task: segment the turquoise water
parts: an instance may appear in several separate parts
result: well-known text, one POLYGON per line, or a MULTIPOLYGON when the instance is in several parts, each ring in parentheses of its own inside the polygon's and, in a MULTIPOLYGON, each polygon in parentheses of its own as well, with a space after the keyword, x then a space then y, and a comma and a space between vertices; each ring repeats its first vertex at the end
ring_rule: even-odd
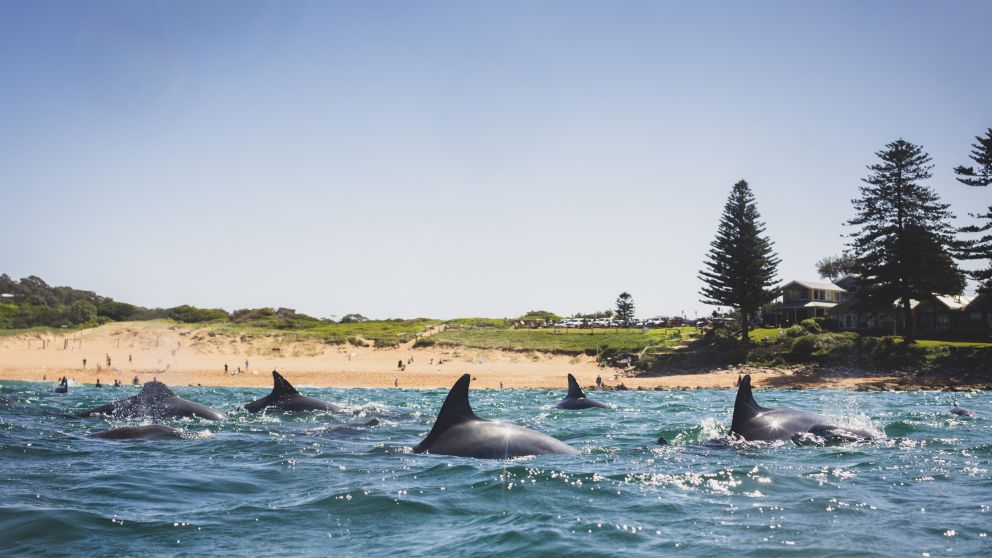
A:
POLYGON ((759 404, 818 412, 883 431, 887 439, 873 444, 830 447, 702 444, 729 428, 734 391, 610 392, 596 396, 614 408, 564 411, 552 408, 564 391, 471 391, 473 407, 479 416, 509 421, 548 433, 580 449, 581 454, 494 461, 412 454, 409 450, 429 429, 447 390, 301 389, 305 394, 348 406, 349 413, 249 414, 235 408, 269 392, 265 389, 173 388, 181 396, 230 414, 227 423, 187 420, 165 422, 194 436, 183 440, 119 442, 85 438, 85 434, 133 422, 70 418, 68 414, 137 392, 137 388, 72 387, 66 396, 50 393, 53 384, 4 382, 0 394, 0 555, 144 556, 148 555, 521 556, 653 556, 678 553, 687 556, 894 556, 992 555, 992 400, 988 393, 958 394, 959 403, 981 414, 974 420, 948 414, 950 395, 935 393, 861 393, 838 391, 755 391, 759 404), (654 446, 660 433, 674 445, 654 446), (373 417, 381 424, 364 426, 373 417))

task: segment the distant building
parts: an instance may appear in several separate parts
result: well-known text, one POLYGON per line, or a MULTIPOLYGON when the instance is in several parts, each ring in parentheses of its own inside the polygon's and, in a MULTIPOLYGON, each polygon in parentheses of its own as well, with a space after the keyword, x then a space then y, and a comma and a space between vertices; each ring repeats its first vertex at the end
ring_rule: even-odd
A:
MULTIPOLYGON (((971 297, 956 295, 936 295, 929 299, 921 301, 910 299, 910 306, 915 317, 917 331, 925 332, 936 332, 956 329, 980 327, 986 316, 976 309, 977 318, 973 319, 968 308, 974 301, 971 297)), ((862 298, 855 296, 833 307, 831 314, 840 329, 851 330, 893 330, 894 321, 902 317, 900 301, 894 301, 889 307, 873 308, 866 304, 862 298)))
MULTIPOLYGON (((782 296, 781 302, 775 304, 769 309, 780 325, 797 324, 803 320, 815 317, 824 317, 836 306, 848 298, 848 290, 834 283, 803 280, 796 280, 788 283, 781 288, 782 296)), ((850 279, 846 276, 842 281, 850 279)))

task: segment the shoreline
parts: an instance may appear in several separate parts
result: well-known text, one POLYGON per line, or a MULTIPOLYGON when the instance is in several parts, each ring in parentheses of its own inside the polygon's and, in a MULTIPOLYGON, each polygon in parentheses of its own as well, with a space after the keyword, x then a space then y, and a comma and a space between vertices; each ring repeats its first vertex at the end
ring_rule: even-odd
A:
POLYGON ((594 390, 599 375, 610 390, 621 385, 630 390, 735 389, 738 374, 750 373, 757 389, 841 389, 865 391, 897 391, 920 390, 956 391, 992 388, 990 374, 964 374, 895 372, 800 366, 773 368, 743 366, 645 375, 599 365, 593 357, 442 346, 414 348, 412 343, 383 349, 325 344, 317 340, 278 335, 241 335, 215 332, 186 326, 123 321, 72 333, 27 333, 0 338, 0 380, 52 381, 65 375, 78 384, 94 384, 98 377, 103 385, 112 386, 115 379, 128 385, 136 375, 141 384, 156 378, 171 386, 272 387, 272 369, 277 369, 294 385, 315 387, 448 389, 461 374, 471 373, 473 389, 521 389, 566 390, 566 375, 572 372, 585 390, 594 390), (113 366, 105 367, 108 356, 113 366))
MULTIPOLYGON (((819 374, 806 369, 760 369, 747 367, 651 377, 615 376, 603 368, 604 388, 595 388, 595 377, 577 377, 586 392, 622 390, 635 391, 682 391, 700 389, 735 389, 738 373, 751 373, 753 385, 758 389, 878 391, 919 391, 952 392, 992 390, 992 384, 986 381, 974 381, 931 377, 915 379, 912 374, 888 373, 881 375, 850 375, 841 377, 819 374)), ((565 372, 553 378, 507 379, 482 371, 472 371, 453 367, 448 371, 399 375, 389 372, 362 374, 360 378, 349 372, 279 370, 296 387, 355 389, 448 389, 461 374, 468 372, 473 376, 472 389, 566 390, 565 372)), ((119 371, 113 374, 91 370, 45 370, 4 367, 0 369, 0 381, 21 381, 54 383, 64 374, 76 385, 94 385, 98 377, 104 387, 112 387, 114 378, 129 386, 135 376, 141 384, 156 379, 174 387, 202 386, 207 387, 272 388, 272 377, 268 371, 252 371, 232 376, 213 371, 195 370, 179 370, 164 372, 152 370, 119 371)))

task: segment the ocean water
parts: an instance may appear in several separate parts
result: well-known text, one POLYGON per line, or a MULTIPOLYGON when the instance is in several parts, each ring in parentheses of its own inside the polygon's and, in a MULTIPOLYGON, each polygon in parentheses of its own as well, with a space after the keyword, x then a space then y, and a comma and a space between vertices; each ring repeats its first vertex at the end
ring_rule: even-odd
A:
POLYGON ((958 394, 959 403, 980 413, 974 420, 950 415, 948 393, 862 393, 839 391, 755 391, 759 404, 799 408, 879 430, 886 438, 871 444, 825 447, 778 444, 706 444, 729 429, 734 391, 610 392, 595 395, 613 408, 569 412, 552 408, 565 391, 471 391, 472 405, 479 416, 520 424, 550 434, 580 449, 579 456, 548 456, 499 461, 412 454, 409 449, 428 432, 447 390, 314 389, 297 386, 306 394, 347 406, 347 413, 251 414, 236 409, 269 390, 174 386, 176 394, 230 414, 226 423, 191 420, 164 421, 191 435, 183 440, 107 441, 85 437, 90 432, 140 421, 71 418, 72 413, 135 393, 138 389, 73 386, 67 396, 51 393, 53 384, 3 381, 0 396, 0 554, 57 556, 252 555, 415 556, 786 556, 992 556, 992 399, 988 393, 958 394), (673 445, 654 445, 662 433, 673 445))

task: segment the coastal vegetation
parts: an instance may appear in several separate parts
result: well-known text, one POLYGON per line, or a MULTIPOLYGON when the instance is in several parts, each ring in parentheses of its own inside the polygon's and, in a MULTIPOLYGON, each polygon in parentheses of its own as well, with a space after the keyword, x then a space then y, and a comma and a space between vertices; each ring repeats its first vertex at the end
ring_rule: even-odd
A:
POLYGON ((754 330, 751 344, 745 347, 730 328, 716 327, 691 341, 682 351, 646 354, 634 363, 640 374, 647 375, 663 374, 743 365, 767 367, 781 367, 803 365, 821 368, 867 371, 894 371, 922 373, 942 372, 988 374, 987 367, 992 360, 992 336, 973 341, 927 340, 910 343, 900 336, 871 336, 849 331, 840 332, 824 329, 822 320, 807 320, 802 324, 784 330, 776 328, 763 328, 754 330))
POLYGON ((479 349, 494 349, 518 351, 536 351, 563 354, 584 354, 598 357, 601 361, 632 353, 640 353, 644 351, 667 351, 692 339, 698 331, 695 327, 657 328, 645 331, 632 328, 574 329, 541 328, 533 329, 502 328, 498 329, 484 328, 461 329, 449 328, 417 342, 418 346, 458 346, 479 349))

